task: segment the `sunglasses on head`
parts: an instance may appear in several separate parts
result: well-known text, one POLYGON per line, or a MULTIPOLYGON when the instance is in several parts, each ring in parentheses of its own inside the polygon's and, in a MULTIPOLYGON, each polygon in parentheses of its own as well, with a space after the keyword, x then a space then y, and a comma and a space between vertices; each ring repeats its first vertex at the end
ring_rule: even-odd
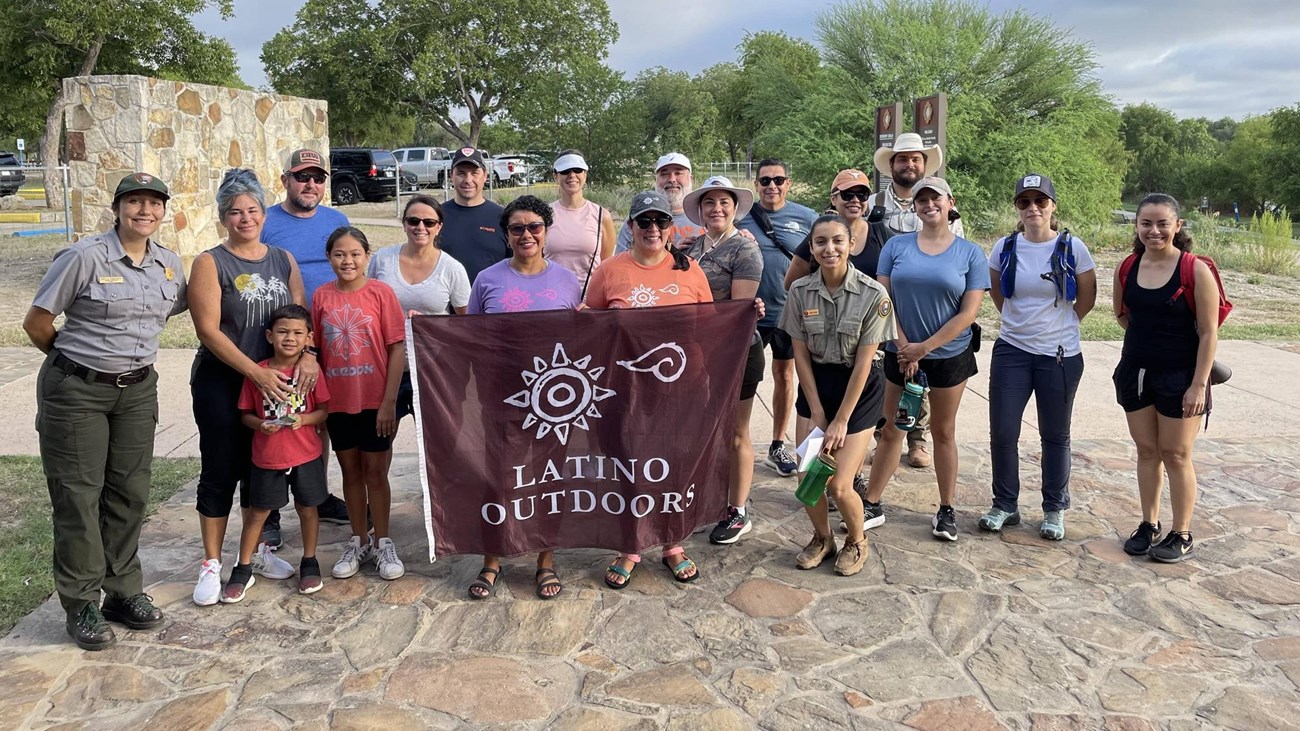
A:
POLYGON ((864 202, 872 195, 869 191, 858 189, 851 189, 849 190, 844 190, 839 193, 841 199, 846 202, 856 200, 864 202))
POLYGON ((315 182, 318 185, 324 185, 327 176, 323 173, 311 173, 304 171, 292 173, 292 177, 299 183, 315 182))
POLYGON ((582 168, 571 168, 564 170, 560 171, 556 174, 563 175, 576 175, 585 172, 582 168))
POLYGON ((434 218, 423 218, 412 216, 404 217, 404 222, 409 226, 414 228, 422 224, 428 229, 431 229, 441 224, 441 220, 434 218))
POLYGON ((1038 209, 1045 209, 1051 201, 1050 197, 1042 196, 1038 196, 1033 198, 1023 197, 1015 199, 1015 205, 1018 210, 1027 210, 1031 204, 1035 205, 1038 209))
POLYGON ((508 232, 511 236, 519 237, 523 235, 525 231, 535 236, 540 234, 547 228, 543 222, 532 222, 527 224, 512 224, 506 227, 508 232))
POLYGON ((766 176, 756 179, 760 186, 765 187, 771 185, 782 186, 789 181, 789 178, 785 176, 766 176))
POLYGON ((661 231, 666 230, 671 226, 673 221, 672 217, 665 215, 659 215, 657 216, 640 216, 634 219, 635 222, 640 229, 645 230, 649 229, 651 225, 655 225, 661 231))

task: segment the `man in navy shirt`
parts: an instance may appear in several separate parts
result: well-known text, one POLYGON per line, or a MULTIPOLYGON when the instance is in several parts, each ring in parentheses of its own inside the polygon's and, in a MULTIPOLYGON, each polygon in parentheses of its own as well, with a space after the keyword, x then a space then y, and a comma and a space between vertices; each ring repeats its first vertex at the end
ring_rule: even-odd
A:
POLYGON ((471 283, 483 269, 509 257, 504 231, 500 229, 500 217, 503 211, 502 206, 485 198, 483 192, 487 180, 488 172, 482 151, 467 146, 453 153, 451 176, 455 199, 442 204, 444 221, 439 241, 440 247, 465 268, 471 283))
POLYGON ((812 209, 786 200, 791 184, 788 164, 781 160, 768 158, 759 161, 754 185, 757 195, 756 206, 737 223, 738 227, 750 233, 758 244, 763 258, 763 271, 758 293, 765 303, 766 314, 758 323, 759 334, 772 351, 771 369, 773 380, 772 410, 774 419, 771 444, 764 463, 783 476, 795 475, 798 465, 785 444, 786 431, 795 398, 795 372, 792 344, 788 335, 777 326, 786 300, 787 292, 783 283, 793 252, 810 232, 817 215, 812 209))

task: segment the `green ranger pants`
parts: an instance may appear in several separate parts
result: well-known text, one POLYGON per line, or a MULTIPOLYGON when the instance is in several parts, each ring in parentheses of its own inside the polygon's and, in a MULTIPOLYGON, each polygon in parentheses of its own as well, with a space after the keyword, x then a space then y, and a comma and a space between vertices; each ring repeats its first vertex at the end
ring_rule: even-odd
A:
POLYGON ((101 590, 112 596, 128 596, 143 592, 143 579, 138 553, 138 541, 150 491, 153 448, 158 415, 157 372, 152 369, 143 382, 123 387, 89 381, 52 366, 53 355, 42 366, 38 376, 36 429, 53 512, 54 553, 53 562, 56 591, 66 612, 73 615, 90 603, 99 604, 101 590))

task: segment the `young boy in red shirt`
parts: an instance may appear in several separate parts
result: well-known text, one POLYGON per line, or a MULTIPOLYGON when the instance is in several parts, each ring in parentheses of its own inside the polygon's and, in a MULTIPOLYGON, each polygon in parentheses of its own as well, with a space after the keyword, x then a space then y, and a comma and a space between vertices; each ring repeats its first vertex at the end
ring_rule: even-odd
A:
MULTIPOLYGON (((238 405, 244 425, 255 430, 252 446, 252 473, 248 483, 249 505, 241 535, 238 563, 233 570, 220 598, 223 603, 239 603, 254 582, 252 562, 259 543, 263 524, 270 512, 286 505, 291 490, 300 520, 303 550, 299 571, 299 593, 312 594, 322 587, 321 571, 315 555, 319 528, 317 507, 328 498, 321 440, 317 427, 326 423, 329 394, 323 372, 311 391, 304 396, 295 393, 287 401, 275 402, 263 395, 252 380, 245 380, 238 405)), ((311 314, 301 305, 291 304, 278 308, 271 315, 266 336, 274 349, 273 357, 258 365, 277 369, 291 377, 300 356, 312 343, 311 314)), ((292 566, 272 556, 286 568, 285 578, 292 575, 292 566)))

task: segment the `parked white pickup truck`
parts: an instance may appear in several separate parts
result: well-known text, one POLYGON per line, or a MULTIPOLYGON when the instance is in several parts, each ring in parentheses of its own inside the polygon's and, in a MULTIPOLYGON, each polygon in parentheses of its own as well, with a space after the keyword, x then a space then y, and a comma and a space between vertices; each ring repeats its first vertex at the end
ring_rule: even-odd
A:
POLYGON ((530 185, 533 181, 533 169, 529 162, 522 156, 510 154, 504 154, 491 158, 492 181, 493 187, 510 187, 530 185))
POLYGON ((394 150, 393 154, 404 171, 409 171, 415 174, 420 187, 445 187, 450 165, 450 153, 445 147, 409 147, 394 150))

